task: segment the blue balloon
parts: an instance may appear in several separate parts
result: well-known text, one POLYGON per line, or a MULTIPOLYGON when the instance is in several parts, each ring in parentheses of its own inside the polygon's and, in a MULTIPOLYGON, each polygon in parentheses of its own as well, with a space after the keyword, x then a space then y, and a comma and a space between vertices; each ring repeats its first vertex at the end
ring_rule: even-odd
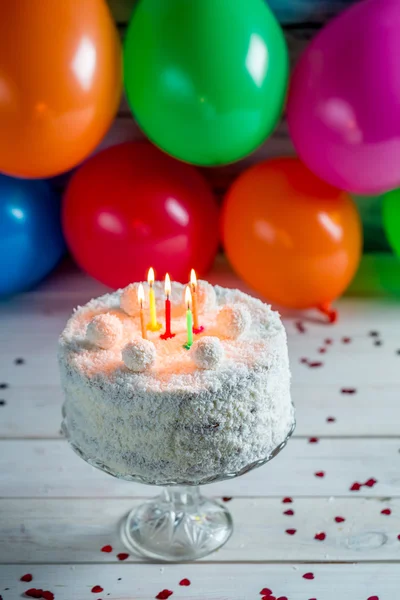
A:
POLYGON ((47 182, 36 180, 32 181, 14 178, 0 174, 0 296, 8 296, 31 288, 51 271, 59 261, 65 251, 65 244, 62 234, 60 212, 60 200, 47 182))

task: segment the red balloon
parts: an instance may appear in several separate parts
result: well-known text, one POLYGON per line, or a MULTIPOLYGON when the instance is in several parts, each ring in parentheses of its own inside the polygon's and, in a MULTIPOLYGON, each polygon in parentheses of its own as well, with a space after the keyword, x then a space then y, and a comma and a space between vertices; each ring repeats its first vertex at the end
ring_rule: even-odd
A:
POLYGON ((78 264, 93 277, 114 288, 123 287, 131 282, 145 279, 149 267, 153 266, 159 279, 168 272, 174 280, 187 281, 192 267, 200 275, 205 273, 213 263, 218 247, 218 206, 208 184, 196 169, 167 156, 147 142, 127 142, 107 149, 90 158, 73 176, 66 191, 63 208, 63 228, 68 245, 78 264))

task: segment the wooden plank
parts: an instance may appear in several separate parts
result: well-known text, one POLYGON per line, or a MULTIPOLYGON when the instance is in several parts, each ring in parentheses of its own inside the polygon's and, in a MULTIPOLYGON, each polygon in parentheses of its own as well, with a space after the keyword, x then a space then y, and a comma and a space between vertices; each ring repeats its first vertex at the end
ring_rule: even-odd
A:
POLYGON ((187 564, 171 565, 121 564, 111 565, 39 565, 28 568, 34 578, 31 584, 20 583, 19 578, 28 571, 22 566, 6 565, 0 567, 0 590, 10 589, 2 592, 4 600, 14 600, 33 584, 37 587, 54 592, 56 600, 88 600, 91 596, 95 600, 100 596, 91 593, 92 586, 99 585, 104 589, 102 598, 117 598, 121 600, 152 600, 165 588, 174 592, 170 599, 201 600, 249 600, 261 598, 259 591, 267 587, 280 597, 284 595, 291 600, 305 600, 312 597, 321 600, 368 600, 372 595, 384 600, 397 600, 399 588, 399 566, 395 564, 307 564, 277 565, 249 564, 230 565, 220 564, 187 564), (188 578, 191 583, 187 588, 179 585, 182 578, 188 578), (303 579, 306 572, 314 574, 314 580, 303 579))
MULTIPOLYGON (((242 477, 213 484, 207 487, 207 494, 218 496, 284 496, 289 495, 343 496, 400 497, 400 438, 343 439, 325 438, 316 443, 311 443, 306 439, 292 439, 282 453, 267 465, 242 477), (363 483, 374 477, 379 482, 372 487, 366 487, 358 492, 350 491, 353 482, 363 483), (319 472, 324 472, 324 477, 315 476, 319 472)), ((155 494, 154 487, 113 479, 90 466, 72 452, 65 440, 2 440, 0 444, 0 497, 129 497, 155 494)))
MULTIPOLYGON (((293 498, 293 504, 283 504, 281 499, 250 498, 238 499, 233 498, 228 507, 233 517, 235 528, 233 536, 220 551, 208 557, 206 562, 285 562, 308 561, 312 562, 389 561, 400 560, 400 500, 344 498, 293 498), (322 533, 326 535, 325 539, 319 541, 315 536, 322 533), (337 516, 346 519, 341 524, 334 521, 337 516), (295 515, 289 516, 283 513, 291 508, 295 515), (392 510, 390 515, 381 514, 381 510, 392 510), (287 530, 295 530, 293 535, 288 535, 287 530)), ((119 535, 121 519, 133 508, 141 504, 139 500, 62 499, 18 500, 0 500, 0 513, 2 517, 0 527, 0 562, 22 563, 108 563, 117 562, 117 553, 125 551, 119 535), (101 553, 101 547, 111 545, 115 551, 111 554, 101 553)), ((131 555, 128 560, 137 562, 140 558, 131 555)))
MULTIPOLYGON (((297 411, 297 426, 293 437, 306 436, 330 437, 353 436, 397 436, 399 432, 399 386, 373 385, 363 385, 353 394, 343 394, 337 385, 311 385, 294 383, 292 390, 292 395, 297 411), (334 417, 335 421, 328 421, 328 417, 334 417)), ((61 407, 63 400, 61 388, 57 385, 25 386, 21 385, 0 391, 0 399, 5 400, 6 404, 0 407, 0 438, 60 438, 61 407)))

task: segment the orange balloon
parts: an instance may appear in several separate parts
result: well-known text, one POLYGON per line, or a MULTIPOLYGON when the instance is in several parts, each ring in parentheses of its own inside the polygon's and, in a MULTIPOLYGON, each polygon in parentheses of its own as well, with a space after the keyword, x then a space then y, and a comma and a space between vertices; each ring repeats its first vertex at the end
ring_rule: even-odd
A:
POLYGON ((49 177, 70 169, 91 153, 107 131, 118 108, 121 91, 121 49, 118 35, 105 0, 16 0, 2 3, 0 25, 0 171, 10 175, 30 178, 49 177))
POLYGON ((335 315, 329 304, 342 294, 351 280, 359 264, 362 242, 362 233, 360 219, 354 203, 349 195, 320 180, 296 158, 283 158, 263 162, 245 171, 232 185, 226 196, 222 213, 223 240, 227 255, 237 273, 252 287, 272 302, 286 307, 299 309, 317 307, 334 319, 335 315))

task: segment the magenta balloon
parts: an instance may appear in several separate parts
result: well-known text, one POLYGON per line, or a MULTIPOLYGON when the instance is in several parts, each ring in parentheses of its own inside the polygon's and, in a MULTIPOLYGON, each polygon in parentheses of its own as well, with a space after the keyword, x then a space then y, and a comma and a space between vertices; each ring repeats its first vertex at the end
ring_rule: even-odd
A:
POLYGON ((347 10, 325 27, 306 49, 295 70, 288 99, 288 118, 290 133, 297 151, 304 162, 316 175, 339 188, 362 195, 374 195, 400 186, 400 0, 365 0, 347 10))

